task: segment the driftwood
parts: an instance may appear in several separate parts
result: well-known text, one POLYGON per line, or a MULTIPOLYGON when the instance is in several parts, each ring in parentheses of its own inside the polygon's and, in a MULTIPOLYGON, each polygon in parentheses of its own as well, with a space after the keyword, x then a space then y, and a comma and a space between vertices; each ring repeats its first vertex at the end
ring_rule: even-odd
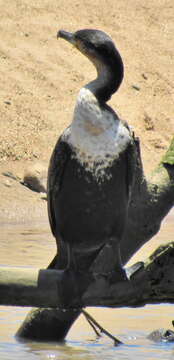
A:
POLYGON ((4 267, 0 267, 0 305, 26 306, 41 307, 47 307, 56 308, 60 303, 60 299, 58 290, 57 285, 58 280, 61 275, 62 271, 54 270, 42 270, 30 268, 4 267))
MULTIPOLYGON (((114 281, 114 275, 108 274, 103 274, 89 273, 89 277, 92 281, 82 297, 80 307, 93 306, 122 307, 122 306, 137 307, 150 303, 160 303, 167 302, 174 303, 174 280, 173 276, 174 268, 174 241, 164 246, 160 246, 145 262, 140 262, 127 269, 129 280, 120 282, 114 281)), ((63 271, 58 270, 38 270, 18 268, 6 268, 0 267, 0 305, 10 305, 61 308, 61 298, 59 295, 59 290, 58 283, 63 271)), ((69 310, 78 311, 79 309, 71 308, 69 310)), ((85 272, 84 279, 88 276, 85 272)), ((78 272, 76 275, 78 280, 78 272)), ((83 282, 83 274, 81 276, 83 282)))
MULTIPOLYGON (((121 243, 121 251, 122 263, 125 264, 135 253, 139 248, 153 237, 159 230, 162 221, 174 204, 174 137, 170 146, 157 168, 153 173, 150 180, 147 180, 144 175, 138 139, 135 139, 135 147, 134 147, 136 162, 135 177, 135 181, 129 208, 129 216, 124 238, 121 243)), ((123 306, 142 306, 148 303, 173 302, 174 296, 174 290, 172 276, 174 252, 173 251, 173 244, 169 244, 168 247, 157 250, 157 253, 144 264, 140 264, 132 269, 132 274, 130 277, 130 281, 109 285, 108 279, 101 274, 96 274, 92 277, 91 284, 83 295, 83 306, 87 305, 120 307, 123 306)), ((18 335, 23 337, 39 339, 50 339, 50 333, 53 334, 56 310, 50 310, 50 322, 48 319, 48 309, 41 309, 39 310, 33 310, 19 330, 18 335), (54 311, 54 317, 52 312, 54 311)), ((80 313, 75 314, 71 311, 64 313, 57 309, 56 325, 58 330, 54 334, 53 339, 59 340, 65 337, 71 326, 80 313)), ((98 263, 98 267, 101 268, 102 264, 98 263)))
POLYGON ((136 138, 136 152, 137 164, 135 174, 135 182, 130 203, 128 220, 124 238, 121 243, 121 255, 123 264, 125 264, 135 253, 139 248, 153 237, 159 230, 163 219, 174 205, 174 137, 168 150, 157 167, 153 172, 149 180, 146 179, 144 174, 140 151, 139 142, 136 138))
POLYGON ((83 297, 84 305, 90 306, 125 307, 136 307, 143 306, 147 304, 162 303, 174 303, 174 280, 173 276, 174 268, 174 241, 164 246, 159 247, 147 260, 145 263, 141 262, 134 265, 131 270, 131 275, 129 281, 109 284, 109 280, 103 275, 95 275, 94 283, 90 285, 83 297))

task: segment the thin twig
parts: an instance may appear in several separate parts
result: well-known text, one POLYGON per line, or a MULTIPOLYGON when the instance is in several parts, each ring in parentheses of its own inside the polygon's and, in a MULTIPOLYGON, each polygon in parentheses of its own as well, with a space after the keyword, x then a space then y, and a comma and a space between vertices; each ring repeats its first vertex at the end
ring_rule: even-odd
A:
MULTIPOLYGON (((121 344, 122 344, 122 342, 116 338, 106 330, 98 323, 96 321, 93 317, 84 310, 81 311, 89 323, 92 327, 93 329, 95 328, 95 330, 94 330, 98 336, 98 331, 96 330, 95 326, 99 328, 100 332, 103 333, 114 341, 115 346, 121 344)), ((99 335, 100 337, 100 334, 99 335)))

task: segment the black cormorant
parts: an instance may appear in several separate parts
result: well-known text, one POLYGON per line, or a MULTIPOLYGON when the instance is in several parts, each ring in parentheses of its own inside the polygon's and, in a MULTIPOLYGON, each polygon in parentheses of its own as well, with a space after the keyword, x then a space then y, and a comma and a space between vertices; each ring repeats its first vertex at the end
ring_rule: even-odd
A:
POLYGON ((118 89, 122 81, 124 71, 122 59, 111 38, 101 30, 85 29, 72 33, 60 30, 57 36, 66 40, 72 44, 93 63, 97 71, 97 78, 86 85, 79 92, 71 124, 59 138, 51 157, 48 176, 48 211, 51 228, 57 242, 58 252, 58 260, 55 266, 60 269, 67 269, 84 274, 89 271, 107 274, 112 273, 117 281, 127 279, 121 265, 119 245, 124 233, 128 207, 133 178, 133 171, 130 159, 132 138, 129 128, 106 103, 118 89))

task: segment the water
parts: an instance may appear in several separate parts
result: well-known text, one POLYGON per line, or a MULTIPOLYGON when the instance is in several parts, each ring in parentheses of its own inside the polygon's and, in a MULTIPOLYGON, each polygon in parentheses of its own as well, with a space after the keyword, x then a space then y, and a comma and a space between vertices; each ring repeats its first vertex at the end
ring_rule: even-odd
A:
MULTIPOLYGON (((14 335, 28 312, 30 308, 12 307, 0 306, 0 360, 47 360, 76 360, 81 359, 85 360, 98 359, 102 360, 109 359, 125 360, 130 359, 139 360, 149 359, 147 360, 164 359, 162 360, 174 359, 174 343, 154 343, 146 338, 149 333, 155 329, 163 327, 172 329, 171 321, 174 319, 173 306, 169 304, 163 304, 159 305, 149 305, 142 308, 133 309, 129 308, 118 309, 88 308, 88 312, 104 327, 123 342, 125 344, 118 347, 114 347, 113 342, 104 335, 98 339, 82 315, 78 319, 71 329, 64 343, 56 343, 20 342, 16 340, 14 335)), ((1 226, 0 231, 0 265, 32 267, 43 268, 47 266, 55 254, 56 249, 55 242, 51 235, 47 224, 41 224, 36 227, 15 225, 1 226)), ((164 222, 160 233, 134 257, 132 263, 138 260, 144 259, 161 243, 166 243, 173 240, 174 221, 174 211, 172 211, 164 222)))

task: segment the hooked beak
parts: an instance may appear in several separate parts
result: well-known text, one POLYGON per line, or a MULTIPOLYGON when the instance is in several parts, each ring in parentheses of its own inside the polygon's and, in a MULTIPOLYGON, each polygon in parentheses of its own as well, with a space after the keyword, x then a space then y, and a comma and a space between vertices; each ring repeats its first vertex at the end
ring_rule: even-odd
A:
POLYGON ((59 30, 57 34, 57 40, 58 38, 62 38, 64 39, 70 43, 74 45, 76 44, 75 37, 74 33, 71 33, 63 30, 59 30))

